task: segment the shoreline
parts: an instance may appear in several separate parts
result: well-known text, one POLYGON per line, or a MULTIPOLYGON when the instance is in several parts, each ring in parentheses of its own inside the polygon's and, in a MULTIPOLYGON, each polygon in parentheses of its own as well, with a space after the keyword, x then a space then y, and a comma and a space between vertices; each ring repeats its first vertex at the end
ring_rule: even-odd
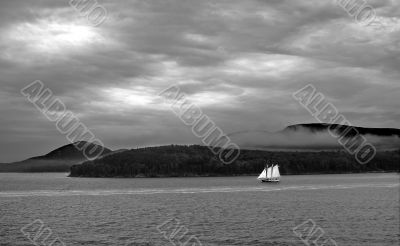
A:
MULTIPOLYGON (((131 179, 152 178, 152 179, 163 178, 193 178, 216 177, 234 177, 253 176, 258 177, 259 173, 255 174, 248 174, 226 175, 215 175, 211 174, 199 175, 166 175, 150 176, 140 175, 134 177, 132 176, 72 176, 68 173, 67 177, 72 178, 106 178, 131 179)), ((391 171, 379 171, 357 172, 333 172, 327 173, 329 172, 311 173, 291 173, 281 174, 283 176, 308 175, 335 175, 358 174, 371 174, 376 173, 380 174, 391 173, 395 173, 400 175, 400 171, 398 170, 393 170, 391 171)))

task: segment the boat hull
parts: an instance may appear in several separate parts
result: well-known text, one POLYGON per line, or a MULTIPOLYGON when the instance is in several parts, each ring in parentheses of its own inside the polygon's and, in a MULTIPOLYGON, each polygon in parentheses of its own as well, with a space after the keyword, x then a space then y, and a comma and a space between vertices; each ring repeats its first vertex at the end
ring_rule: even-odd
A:
POLYGON ((280 181, 281 180, 275 179, 261 179, 261 182, 267 182, 276 183, 280 181))

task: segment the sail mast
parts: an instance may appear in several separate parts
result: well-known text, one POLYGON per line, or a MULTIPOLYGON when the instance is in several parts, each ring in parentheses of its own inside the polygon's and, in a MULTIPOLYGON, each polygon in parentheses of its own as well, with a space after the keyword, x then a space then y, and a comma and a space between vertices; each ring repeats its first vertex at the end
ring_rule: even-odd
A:
POLYGON ((271 168, 271 181, 273 178, 274 164, 273 165, 272 163, 271 168))
MULTIPOLYGON (((268 169, 270 170, 270 176, 267 175, 267 178, 272 178, 272 163, 271 165, 268 169)), ((268 171, 267 169, 267 173, 268 175, 268 171)))

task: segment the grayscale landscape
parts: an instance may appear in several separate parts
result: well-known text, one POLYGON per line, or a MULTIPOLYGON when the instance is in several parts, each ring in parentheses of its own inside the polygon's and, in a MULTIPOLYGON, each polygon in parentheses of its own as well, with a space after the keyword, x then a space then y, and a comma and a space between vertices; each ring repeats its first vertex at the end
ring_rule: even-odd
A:
POLYGON ((0 245, 68 246, 72 245, 171 246, 230 246, 234 245, 321 246, 392 246, 400 244, 400 50, 400 3, 393 0, 232 0, 203 1, 187 0, 45 0, 41 1, 3 0, 0 6, 0 245))

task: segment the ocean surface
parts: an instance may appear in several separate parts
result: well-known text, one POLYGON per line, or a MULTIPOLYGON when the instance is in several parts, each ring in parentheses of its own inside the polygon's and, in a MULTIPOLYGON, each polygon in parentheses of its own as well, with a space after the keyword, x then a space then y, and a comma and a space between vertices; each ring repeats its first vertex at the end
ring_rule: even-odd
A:
POLYGON ((400 236, 399 227, 399 174, 361 174, 284 176, 279 184, 260 183, 253 177, 163 178, 117 179, 89 178, 69 178, 66 173, 36 173, 32 174, 0 173, 0 245, 50 245, 50 238, 57 238, 52 246, 67 245, 183 245, 188 240, 187 246, 199 245, 230 245, 322 245, 323 240, 329 245, 365 245, 390 246, 399 245, 400 236), (26 233, 38 222, 52 235, 41 244, 45 236, 26 233), (315 226, 312 230, 316 232, 308 238, 307 224, 315 226), (315 244, 310 241, 318 239, 315 244))

